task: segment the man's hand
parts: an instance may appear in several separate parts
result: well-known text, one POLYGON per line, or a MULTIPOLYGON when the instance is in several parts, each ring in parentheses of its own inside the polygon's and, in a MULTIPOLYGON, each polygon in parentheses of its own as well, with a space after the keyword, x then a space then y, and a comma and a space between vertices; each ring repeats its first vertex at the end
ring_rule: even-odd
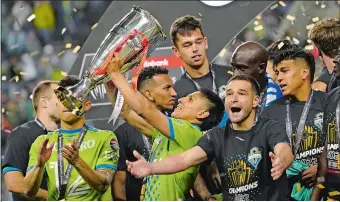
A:
POLYGON ((302 180, 306 182, 308 185, 312 187, 315 181, 316 177, 317 169, 317 165, 312 165, 314 166, 311 166, 306 170, 302 173, 302 180))
MULTIPOLYGON (((118 54, 119 53, 113 53, 112 58, 109 63, 107 67, 106 66, 106 71, 108 74, 111 73, 116 72, 120 72, 121 68, 123 65, 123 64, 118 54)), ((111 56, 110 54, 109 58, 111 56)))
POLYGON ((78 147, 74 139, 73 138, 71 146, 65 145, 63 146, 62 150, 62 154, 63 156, 69 163, 70 164, 74 166, 79 160, 79 152, 78 147))
POLYGON ((273 178, 273 180, 277 180, 282 175, 285 170, 286 166, 284 160, 278 156, 271 152, 270 151, 269 155, 271 159, 272 163, 271 175, 273 178))
POLYGON ((133 175, 138 178, 142 178, 147 176, 151 174, 152 169, 151 164, 146 161, 135 149, 133 152, 134 155, 137 159, 138 160, 134 162, 126 161, 127 165, 127 168, 129 172, 133 175))
POLYGON ((46 162, 50 159, 52 152, 52 150, 54 146, 54 144, 53 140, 47 148, 47 145, 50 139, 46 138, 43 142, 41 146, 40 147, 38 155, 38 159, 37 166, 42 167, 44 166, 46 162))

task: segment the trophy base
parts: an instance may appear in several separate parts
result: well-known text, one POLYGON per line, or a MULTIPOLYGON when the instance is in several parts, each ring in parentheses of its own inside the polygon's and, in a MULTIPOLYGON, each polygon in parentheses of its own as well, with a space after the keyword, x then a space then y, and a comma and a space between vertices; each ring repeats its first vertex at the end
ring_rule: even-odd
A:
POLYGON ((64 106, 70 111, 77 116, 80 117, 84 114, 85 110, 84 109, 81 101, 80 101, 75 97, 72 94, 69 90, 63 87, 59 86, 58 88, 54 90, 55 93, 57 97, 64 106))

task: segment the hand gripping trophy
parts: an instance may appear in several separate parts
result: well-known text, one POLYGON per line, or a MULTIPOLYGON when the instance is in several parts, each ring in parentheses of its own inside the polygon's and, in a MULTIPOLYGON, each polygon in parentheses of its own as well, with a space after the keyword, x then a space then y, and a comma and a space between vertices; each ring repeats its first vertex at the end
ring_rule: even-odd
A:
MULTIPOLYGON (((141 69, 146 58, 149 57, 156 47, 165 42, 166 36, 157 20, 147 11, 137 6, 133 6, 130 12, 117 24, 115 24, 101 44, 92 60, 90 65, 82 79, 78 84, 67 88, 59 87, 55 90, 55 94, 65 107, 69 109, 74 114, 81 117, 84 112, 82 105, 82 102, 87 95, 98 85, 100 85, 110 81, 110 77, 106 73, 105 69, 111 59, 114 52, 118 53, 124 64, 121 71, 123 73, 138 66, 137 75, 141 69)), ((117 99, 118 90, 116 88, 115 93, 117 99)))

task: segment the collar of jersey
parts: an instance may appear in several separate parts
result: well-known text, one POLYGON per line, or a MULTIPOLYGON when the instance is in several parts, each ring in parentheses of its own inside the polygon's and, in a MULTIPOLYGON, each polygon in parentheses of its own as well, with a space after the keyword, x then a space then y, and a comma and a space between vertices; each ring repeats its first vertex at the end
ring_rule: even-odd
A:
POLYGON ((192 124, 193 126, 197 128, 201 131, 201 129, 198 125, 194 124, 192 124))
MULTIPOLYGON (((63 129, 59 129, 59 131, 63 134, 69 134, 80 133, 82 130, 82 128, 79 128, 70 130, 63 129)), ((87 126, 84 126, 88 128, 87 129, 91 128, 87 126)))

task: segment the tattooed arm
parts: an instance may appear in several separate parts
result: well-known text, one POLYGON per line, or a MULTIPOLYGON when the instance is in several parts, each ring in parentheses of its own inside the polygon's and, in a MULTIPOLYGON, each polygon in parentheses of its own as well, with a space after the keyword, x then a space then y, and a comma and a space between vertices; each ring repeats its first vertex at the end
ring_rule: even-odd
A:
POLYGON ((217 200, 213 197, 211 197, 211 195, 207 187, 203 178, 199 173, 194 184, 193 188, 200 198, 202 200, 217 200))

